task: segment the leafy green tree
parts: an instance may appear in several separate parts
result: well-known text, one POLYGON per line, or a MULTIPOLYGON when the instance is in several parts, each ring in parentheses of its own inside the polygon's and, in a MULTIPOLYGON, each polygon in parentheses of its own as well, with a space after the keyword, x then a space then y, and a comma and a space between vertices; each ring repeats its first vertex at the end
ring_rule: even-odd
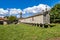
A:
POLYGON ((13 22, 18 19, 14 16, 9 16, 8 19, 9 21, 13 22))
POLYGON ((50 14, 51 22, 60 22, 60 4, 57 4, 51 9, 50 14))

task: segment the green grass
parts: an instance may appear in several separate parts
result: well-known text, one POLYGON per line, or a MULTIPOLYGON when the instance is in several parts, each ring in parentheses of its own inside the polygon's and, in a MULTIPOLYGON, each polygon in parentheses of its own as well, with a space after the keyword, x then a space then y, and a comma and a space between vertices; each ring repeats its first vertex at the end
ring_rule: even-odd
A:
POLYGON ((11 24, 9 25, 0 25, 0 40, 45 40, 50 38, 59 37, 60 37, 60 24, 57 24, 53 27, 48 28, 44 28, 32 26, 25 24, 20 24, 14 25, 16 24, 11 24))

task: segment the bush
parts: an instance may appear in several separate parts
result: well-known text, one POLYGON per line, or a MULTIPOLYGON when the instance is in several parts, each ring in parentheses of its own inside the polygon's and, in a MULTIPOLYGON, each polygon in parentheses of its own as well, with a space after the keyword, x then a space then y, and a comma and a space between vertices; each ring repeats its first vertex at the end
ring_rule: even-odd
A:
POLYGON ((16 22, 14 21, 18 19, 14 16, 9 16, 8 19, 11 23, 16 22))

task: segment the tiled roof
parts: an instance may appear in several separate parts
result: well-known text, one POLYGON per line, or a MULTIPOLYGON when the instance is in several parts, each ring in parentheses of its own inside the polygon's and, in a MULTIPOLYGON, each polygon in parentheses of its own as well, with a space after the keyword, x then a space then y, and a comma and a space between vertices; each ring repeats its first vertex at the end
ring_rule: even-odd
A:
POLYGON ((0 20, 7 20, 9 19, 5 18, 0 17, 0 20))

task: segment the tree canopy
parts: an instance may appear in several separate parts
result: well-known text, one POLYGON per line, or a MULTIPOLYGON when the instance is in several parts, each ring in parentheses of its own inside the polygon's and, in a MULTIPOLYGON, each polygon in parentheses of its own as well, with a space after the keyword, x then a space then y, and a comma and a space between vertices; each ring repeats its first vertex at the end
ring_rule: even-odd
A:
POLYGON ((60 4, 57 4, 51 9, 50 14, 51 22, 60 22, 60 4))

